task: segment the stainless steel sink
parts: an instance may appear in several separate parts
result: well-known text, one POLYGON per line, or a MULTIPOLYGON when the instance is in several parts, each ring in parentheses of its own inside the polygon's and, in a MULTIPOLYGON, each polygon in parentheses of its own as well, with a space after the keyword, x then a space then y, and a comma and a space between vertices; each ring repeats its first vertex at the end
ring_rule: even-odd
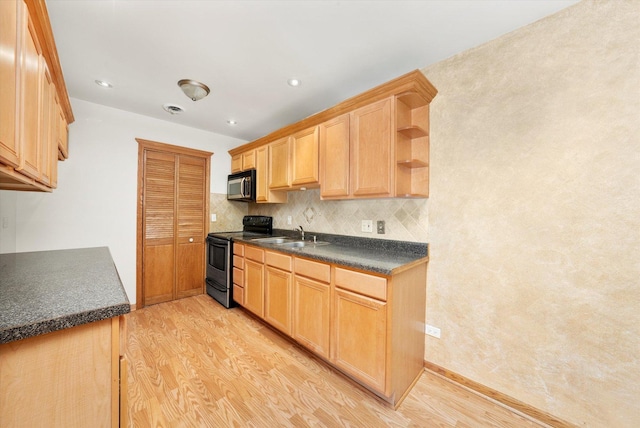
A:
POLYGON ((258 238, 251 240, 254 241, 264 243, 281 244, 288 240, 287 238, 283 237, 269 237, 267 238, 258 238))
POLYGON ((279 246, 293 248, 300 248, 308 246, 311 247, 327 245, 329 244, 329 242, 321 241, 315 241, 317 242, 309 241, 290 241, 288 242, 283 242, 279 244, 279 246))

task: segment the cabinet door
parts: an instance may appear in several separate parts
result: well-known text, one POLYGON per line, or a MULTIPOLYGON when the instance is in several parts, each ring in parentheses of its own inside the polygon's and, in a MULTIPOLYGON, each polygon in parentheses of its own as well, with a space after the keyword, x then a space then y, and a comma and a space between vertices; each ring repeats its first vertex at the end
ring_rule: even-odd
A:
POLYGON ((318 184, 318 166, 319 162, 318 127, 316 126, 297 133, 293 135, 291 141, 292 163, 292 178, 291 182, 292 186, 311 185, 318 184))
POLYGON ((0 119, 0 162, 15 167, 19 167, 20 147, 17 132, 18 104, 19 90, 17 78, 18 62, 18 12, 18 8, 22 5, 22 1, 0 1, 0 51, 2 55, 0 62, 0 119))
POLYGON ((174 278, 174 245, 175 169, 175 155, 151 151, 145 151, 144 158, 144 167, 143 188, 144 200, 142 217, 143 225, 143 261, 144 305, 148 305, 173 300, 174 278))
POLYGON ((26 22, 22 43, 21 62, 20 68, 21 72, 21 97, 20 101, 21 109, 20 127, 19 131, 22 153, 21 165, 19 169, 21 173, 37 180, 40 179, 40 138, 38 125, 39 121, 39 109, 41 81, 41 56, 42 52, 33 22, 28 15, 26 7, 23 8, 26 22))
POLYGON ((242 153, 242 170, 246 170, 253 169, 257 166, 256 165, 255 150, 249 150, 249 151, 242 153))
POLYGON ((263 263, 259 263, 245 258, 244 273, 244 307, 260 317, 264 319, 264 288, 263 284, 264 272, 264 267, 263 263))
POLYGON ((256 149, 256 202, 264 202, 268 201, 268 146, 266 145, 256 149))
POLYGON ((350 176, 352 193, 353 197, 379 197, 392 196, 392 180, 393 166, 391 109, 392 105, 391 99, 386 99, 353 111, 351 115, 351 129, 350 176))
POLYGON ((291 336, 292 328, 292 316, 291 312, 292 292, 292 274, 287 272, 267 265, 265 273, 265 320, 286 334, 291 336))
POLYGON ((334 296, 334 339, 332 347, 332 360, 336 365, 372 388, 384 394, 386 377, 386 349, 387 303, 336 288, 334 296))
POLYGON ((242 154, 239 154, 232 156, 231 163, 231 171, 232 173, 241 172, 242 170, 242 154))
POLYGON ((270 144, 269 147, 269 166, 268 170, 269 178, 269 189, 285 189, 290 187, 289 166, 289 138, 287 137, 270 144))
POLYGON ((206 197, 205 193, 206 167, 206 160, 202 158, 180 155, 177 164, 177 202, 176 206, 177 212, 176 294, 176 299, 203 293, 205 273, 204 266, 205 259, 206 209, 205 205, 206 197))
POLYGON ((350 136, 349 114, 345 114, 336 118, 324 123, 319 126, 319 136, 320 156, 319 163, 320 185, 320 196, 323 198, 330 198, 347 197, 349 194, 349 158, 350 144, 349 140, 350 136))
POLYGON ((294 282, 294 312, 293 337, 300 343, 319 355, 327 359, 329 358, 330 324, 329 316, 330 300, 330 291, 329 284, 324 283, 300 276, 296 275, 294 282))
POLYGON ((57 162, 57 144, 53 137, 52 131, 55 127, 52 114, 54 99, 55 87, 51 78, 49 70, 43 57, 40 57, 41 65, 40 91, 39 112, 39 148, 40 182, 48 186, 52 185, 53 162, 57 162), (52 146, 56 143, 56 156, 53 158, 52 146))

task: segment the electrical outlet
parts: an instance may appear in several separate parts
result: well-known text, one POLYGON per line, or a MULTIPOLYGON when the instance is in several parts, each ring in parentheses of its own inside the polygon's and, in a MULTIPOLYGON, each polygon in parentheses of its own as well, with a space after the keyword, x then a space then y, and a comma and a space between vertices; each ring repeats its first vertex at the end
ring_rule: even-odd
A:
POLYGON ((439 328, 429 325, 425 325, 425 333, 433 337, 440 338, 441 336, 441 331, 439 328))
POLYGON ((385 234, 385 221, 383 220, 378 220, 377 223, 377 233, 380 234, 385 234))
POLYGON ((287 225, 292 225, 292 216, 287 216, 287 225))
POLYGON ((373 231, 373 224, 372 220, 362 220, 361 227, 361 231, 363 232, 372 233, 373 231))
POLYGON ((211 222, 216 222, 217 220, 217 215, 215 214, 211 214, 211 222))

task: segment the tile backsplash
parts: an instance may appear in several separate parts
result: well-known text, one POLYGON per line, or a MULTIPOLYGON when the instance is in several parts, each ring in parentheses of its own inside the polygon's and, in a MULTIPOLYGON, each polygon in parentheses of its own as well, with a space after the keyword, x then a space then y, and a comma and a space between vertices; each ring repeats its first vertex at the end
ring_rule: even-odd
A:
POLYGON ((248 203, 235 201, 236 202, 228 201, 226 194, 210 193, 210 214, 216 214, 216 222, 210 221, 210 225, 209 232, 218 232, 237 231, 242 230, 242 220, 244 216, 248 214, 248 203))
POLYGON ((428 199, 380 199, 358 200, 342 200, 332 201, 320 200, 319 189, 302 191, 294 191, 288 192, 288 202, 284 204, 248 204, 248 213, 254 215, 267 215, 273 217, 274 228, 285 229, 292 229, 301 225, 306 231, 381 239, 389 239, 416 242, 428 242, 428 199), (373 220, 373 233, 366 233, 361 231, 361 220, 373 220), (385 220, 385 234, 376 234, 376 224, 378 220, 385 220), (288 215, 292 217, 291 225, 287 224, 288 215))

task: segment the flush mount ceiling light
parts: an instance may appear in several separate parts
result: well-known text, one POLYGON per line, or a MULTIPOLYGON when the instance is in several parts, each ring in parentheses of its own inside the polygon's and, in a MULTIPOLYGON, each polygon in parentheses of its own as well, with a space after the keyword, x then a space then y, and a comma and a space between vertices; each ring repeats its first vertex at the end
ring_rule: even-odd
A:
POLYGON ((293 87, 297 87, 297 86, 301 85, 301 80, 294 78, 290 78, 292 79, 288 79, 287 83, 291 86, 293 87))
POLYGON ((232 125, 232 126, 237 124, 237 121, 236 121, 232 119, 228 120, 227 119, 227 123, 228 125, 232 125))
POLYGON ((188 79, 183 79, 178 82, 178 85, 187 96, 194 101, 197 101, 205 97, 210 93, 210 89, 203 83, 188 79))
POLYGON ((184 110, 183 108, 177 105, 173 104, 165 104, 162 106, 164 110, 173 115, 179 114, 185 111, 184 110))
POLYGON ((106 81, 102 80, 95 80, 95 83, 100 86, 106 88, 113 88, 113 85, 110 83, 106 81))

